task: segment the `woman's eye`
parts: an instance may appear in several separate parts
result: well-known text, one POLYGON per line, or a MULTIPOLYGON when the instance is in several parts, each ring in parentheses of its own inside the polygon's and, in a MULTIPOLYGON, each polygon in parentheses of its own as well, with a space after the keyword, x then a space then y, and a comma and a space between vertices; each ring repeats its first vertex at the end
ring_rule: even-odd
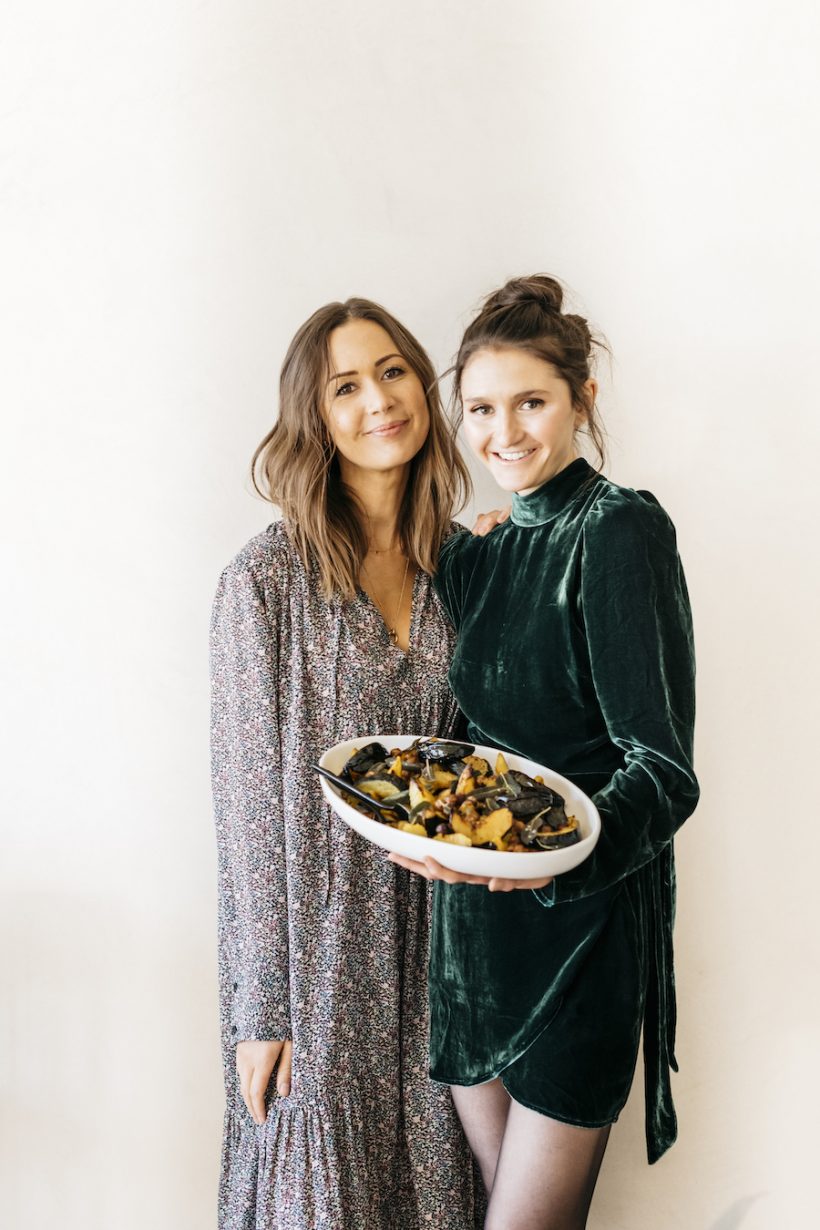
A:
POLYGON ((522 408, 527 409, 538 409, 544 406, 544 400, 537 398, 527 398, 522 404, 522 408))
POLYGON ((492 407, 488 405, 476 405, 471 407, 469 413, 472 415, 484 416, 492 412, 492 407))
POLYGON ((383 372, 383 377, 392 379, 396 377, 404 374, 404 370, 402 367, 394 365, 387 369, 383 372))
POLYGON ((347 382, 336 388, 335 396, 345 395, 353 390, 354 385, 350 382, 347 382))

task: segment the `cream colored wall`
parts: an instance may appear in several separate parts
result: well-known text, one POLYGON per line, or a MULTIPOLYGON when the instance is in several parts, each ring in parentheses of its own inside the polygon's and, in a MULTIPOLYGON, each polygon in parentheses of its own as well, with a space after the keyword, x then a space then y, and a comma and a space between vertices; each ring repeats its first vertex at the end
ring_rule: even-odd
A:
MULTIPOLYGON (((12 2, 4 5, 0 58, 0 226, 3 363, 3 820, 3 1222, 11 1230, 195 1230, 212 1225, 221 1113, 214 961, 215 879, 207 762, 206 631, 218 569, 271 516, 248 492, 246 459, 273 416, 278 366, 291 331, 320 302, 357 292, 383 300, 427 341, 442 367, 475 301, 508 274, 544 269, 565 277, 612 343, 614 387, 604 395, 616 480, 653 489, 676 520, 695 607, 700 665, 699 761, 704 803, 679 840, 680 1143, 651 1171, 643 1161, 641 1096, 632 1097, 606 1158, 592 1230, 803 1230, 814 1223, 811 1127, 818 1094, 816 734, 816 464, 820 454, 811 357, 818 327, 818 8, 807 1, 549 4, 548 0, 337 4, 12 2)), ((480 505, 496 499, 482 480, 480 505)))

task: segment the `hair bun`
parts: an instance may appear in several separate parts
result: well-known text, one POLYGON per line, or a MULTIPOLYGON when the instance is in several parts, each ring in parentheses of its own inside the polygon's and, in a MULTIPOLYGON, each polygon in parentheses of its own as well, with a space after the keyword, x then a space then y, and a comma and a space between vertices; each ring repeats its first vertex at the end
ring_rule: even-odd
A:
POLYGON ((533 276, 510 279, 499 289, 489 296, 485 302, 484 309, 490 311, 501 308, 507 309, 524 304, 535 304, 545 312, 560 315, 563 301, 563 289, 555 279, 547 275, 531 275, 533 276))

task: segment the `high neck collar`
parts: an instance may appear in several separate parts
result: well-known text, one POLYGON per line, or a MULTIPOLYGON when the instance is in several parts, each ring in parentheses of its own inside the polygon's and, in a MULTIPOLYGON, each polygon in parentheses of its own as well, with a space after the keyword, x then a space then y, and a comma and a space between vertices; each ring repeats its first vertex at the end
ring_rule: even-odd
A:
POLYGON ((552 520, 562 511, 584 482, 592 478, 596 473, 584 458, 579 457, 534 491, 527 495, 513 494, 511 520, 516 526, 527 527, 542 525, 552 520))

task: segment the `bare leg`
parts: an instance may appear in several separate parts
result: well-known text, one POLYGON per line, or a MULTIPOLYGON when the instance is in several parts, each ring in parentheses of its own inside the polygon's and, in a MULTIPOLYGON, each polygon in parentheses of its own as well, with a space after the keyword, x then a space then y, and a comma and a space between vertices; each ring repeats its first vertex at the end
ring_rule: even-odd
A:
POLYGON ((451 1086, 452 1097, 470 1147, 478 1163, 487 1193, 491 1193, 511 1099, 499 1078, 484 1084, 466 1087, 451 1086))
POLYGON ((551 1119, 511 1100, 485 1224, 486 1230, 584 1230, 591 1201, 610 1131, 609 1125, 598 1129, 580 1128, 551 1119))

